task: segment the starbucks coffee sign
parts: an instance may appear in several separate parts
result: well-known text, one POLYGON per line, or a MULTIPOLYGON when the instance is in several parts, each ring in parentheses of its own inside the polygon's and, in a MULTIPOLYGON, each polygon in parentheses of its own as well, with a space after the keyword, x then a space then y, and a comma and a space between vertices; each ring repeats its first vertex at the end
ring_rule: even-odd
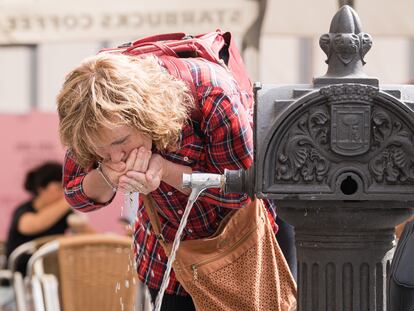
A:
POLYGON ((220 28, 242 35, 258 16, 258 1, 248 0, 231 0, 221 1, 213 0, 205 3, 186 0, 167 1, 163 0, 146 1, 126 0, 115 1, 77 0, 57 2, 50 0, 15 0, 11 1, 0 1, 0 44, 24 44, 59 41, 91 39, 106 40, 129 37, 150 35, 155 33, 178 32, 187 32, 193 34, 210 31, 220 28))

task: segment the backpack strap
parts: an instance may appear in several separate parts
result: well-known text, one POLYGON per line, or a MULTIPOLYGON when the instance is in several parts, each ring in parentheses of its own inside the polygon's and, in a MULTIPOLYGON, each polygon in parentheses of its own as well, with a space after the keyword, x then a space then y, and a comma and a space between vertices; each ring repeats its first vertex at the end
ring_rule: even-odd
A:
POLYGON ((179 58, 166 56, 161 56, 163 57, 159 57, 163 62, 166 68, 171 75, 182 80, 186 83, 190 90, 194 98, 194 100, 197 100, 197 91, 190 71, 188 67, 179 58))
POLYGON ((200 125, 202 118, 202 113, 199 108, 197 101, 198 101, 198 94, 194 82, 193 78, 189 69, 185 63, 178 58, 166 56, 160 57, 164 65, 169 73, 175 77, 180 79, 184 81, 188 86, 196 104, 195 107, 191 113, 191 117, 193 129, 200 138, 204 138, 205 136, 200 127, 200 125))

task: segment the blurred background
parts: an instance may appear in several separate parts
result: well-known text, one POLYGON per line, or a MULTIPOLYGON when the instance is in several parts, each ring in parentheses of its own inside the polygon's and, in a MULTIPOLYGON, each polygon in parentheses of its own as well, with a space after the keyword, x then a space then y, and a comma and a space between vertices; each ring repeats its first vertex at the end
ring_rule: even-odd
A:
MULTIPOLYGON (((247 67, 253 81, 278 84, 311 83, 313 77, 322 75, 326 72, 325 55, 320 49, 318 43, 320 35, 328 32, 332 17, 342 4, 351 4, 360 16, 364 32, 369 33, 373 38, 373 47, 366 57, 366 73, 379 78, 381 84, 410 83, 414 78, 414 23, 411 16, 414 11, 414 2, 409 0, 357 0, 353 1, 321 0, 304 1, 296 0, 211 0, 207 1, 191 0, 156 0, 148 1, 126 0, 111 1, 101 0, 77 0, 65 1, 43 0, 0 0, 0 240, 5 240, 12 212, 17 205, 27 199, 28 195, 23 189, 24 176, 28 170, 46 160, 63 160, 64 151, 59 142, 55 98, 67 72, 83 59, 106 47, 113 47, 142 37, 160 33, 183 32, 190 34, 199 34, 220 28, 231 32, 243 53, 247 67)), ((123 195, 119 195, 109 208, 89 214, 91 225, 99 232, 118 232, 122 229, 118 221, 123 209, 123 195)))

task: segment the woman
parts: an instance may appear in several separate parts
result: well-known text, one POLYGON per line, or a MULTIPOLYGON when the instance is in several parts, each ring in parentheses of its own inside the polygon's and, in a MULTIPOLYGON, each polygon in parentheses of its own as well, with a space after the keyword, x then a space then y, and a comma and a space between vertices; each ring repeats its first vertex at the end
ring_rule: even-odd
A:
MULTIPOLYGON (((18 207, 14 211, 8 235, 6 250, 7 257, 20 245, 34 239, 50 235, 63 234, 69 227, 67 220, 71 212, 70 206, 66 201, 64 197, 62 185, 62 165, 54 162, 47 162, 27 173, 25 181, 25 189, 32 194, 32 198, 18 207)), ((25 276, 27 262, 30 256, 28 255, 19 259, 17 269, 25 276)))
MULTIPOLYGON (((156 203, 162 224, 164 238, 169 242, 173 240, 188 199, 189 189, 182 189, 182 174, 196 172, 223 173, 224 169, 247 169, 252 163, 252 142, 251 112, 246 98, 225 68, 202 59, 180 59, 191 74, 192 81, 183 81, 169 73, 165 64, 169 59, 150 57, 141 58, 115 54, 100 54, 86 60, 68 75, 57 99, 60 122, 60 134, 63 144, 68 147, 64 168, 64 185, 67 199, 76 210, 91 211, 109 204, 117 190, 150 194, 156 203), (187 82, 193 84, 195 92, 190 92, 187 82)), ((209 189, 202 194, 191 211, 188 223, 184 231, 184 239, 198 239, 213 234, 226 214, 233 208, 241 208, 250 201, 247 196, 238 194, 226 195, 215 189, 209 189)), ((168 259, 152 231, 148 217, 141 204, 137 214, 135 229, 136 260, 138 276, 147 285, 154 301, 160 286, 168 259)), ((163 310, 195 310, 191 299, 172 274, 163 302, 163 310)), ((270 218, 276 232, 274 208, 267 202, 270 218)))

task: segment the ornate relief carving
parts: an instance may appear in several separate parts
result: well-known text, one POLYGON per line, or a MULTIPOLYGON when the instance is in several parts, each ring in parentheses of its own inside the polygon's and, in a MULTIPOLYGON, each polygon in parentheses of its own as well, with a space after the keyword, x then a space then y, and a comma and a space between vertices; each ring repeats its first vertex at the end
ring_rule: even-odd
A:
POLYGON ((349 156, 354 156, 366 153, 370 147, 370 114, 371 106, 364 104, 351 104, 333 104, 331 110, 331 147, 334 152, 340 155, 349 156))
POLYGON ((371 48, 372 46, 372 39, 370 35, 366 33, 361 33, 357 36, 359 36, 361 44, 360 53, 361 60, 364 65, 367 63, 364 61, 364 57, 371 48))
POLYGON ((336 55, 341 62, 345 65, 347 65, 357 58, 362 61, 363 64, 365 64, 364 57, 370 49, 372 45, 372 40, 370 35, 366 33, 361 33, 357 34, 353 33, 328 33, 321 36, 319 42, 320 47, 324 51, 327 56, 327 60, 324 62, 328 63, 332 56, 336 55))
POLYGON ((354 34, 335 34, 333 37, 332 47, 334 51, 337 55, 340 60, 345 64, 349 64, 357 54, 360 49, 360 41, 358 35, 354 34))
POLYGON ((331 103, 346 102, 354 101, 363 102, 372 102, 379 92, 378 88, 366 85, 358 84, 348 84, 344 85, 333 85, 319 89, 320 94, 326 96, 331 103))
POLYGON ((382 143, 390 137, 392 130, 392 120, 390 115, 384 111, 379 109, 375 109, 372 114, 372 130, 373 134, 372 141, 372 145, 376 147, 380 147, 382 143))
POLYGON ((276 166, 276 180, 292 181, 295 182, 301 181, 310 182, 314 181, 321 182, 325 179, 329 169, 329 163, 326 158, 322 156, 318 150, 320 145, 328 144, 329 118, 326 108, 320 107, 303 115, 296 124, 284 143, 283 152, 279 154, 276 166))
POLYGON ((352 161, 350 157, 366 154, 362 157, 358 157, 357 161, 366 167, 366 171, 376 183, 391 183, 410 184, 414 183, 414 136, 412 132, 398 117, 382 108, 365 104, 358 105, 354 104, 335 104, 336 100, 341 102, 355 92, 368 100, 377 92, 373 87, 350 88, 348 94, 337 88, 332 86, 321 91, 332 99, 334 103, 330 102, 313 107, 303 113, 301 117, 290 126, 285 138, 281 141, 277 158, 275 180, 280 180, 294 182, 323 182, 327 179, 332 163, 337 163, 345 159, 352 161), (359 120, 358 126, 349 126, 350 130, 334 128, 333 123, 339 121, 334 112, 345 109, 344 117, 352 117, 351 121, 359 120), (340 139, 344 137, 350 140, 340 139))
POLYGON ((383 150, 369 161, 369 170, 377 183, 410 183, 414 182, 414 143, 412 133, 404 127, 400 121, 392 121, 392 117, 383 110, 378 109, 373 112, 372 120, 373 134, 372 140, 374 147, 383 150))

